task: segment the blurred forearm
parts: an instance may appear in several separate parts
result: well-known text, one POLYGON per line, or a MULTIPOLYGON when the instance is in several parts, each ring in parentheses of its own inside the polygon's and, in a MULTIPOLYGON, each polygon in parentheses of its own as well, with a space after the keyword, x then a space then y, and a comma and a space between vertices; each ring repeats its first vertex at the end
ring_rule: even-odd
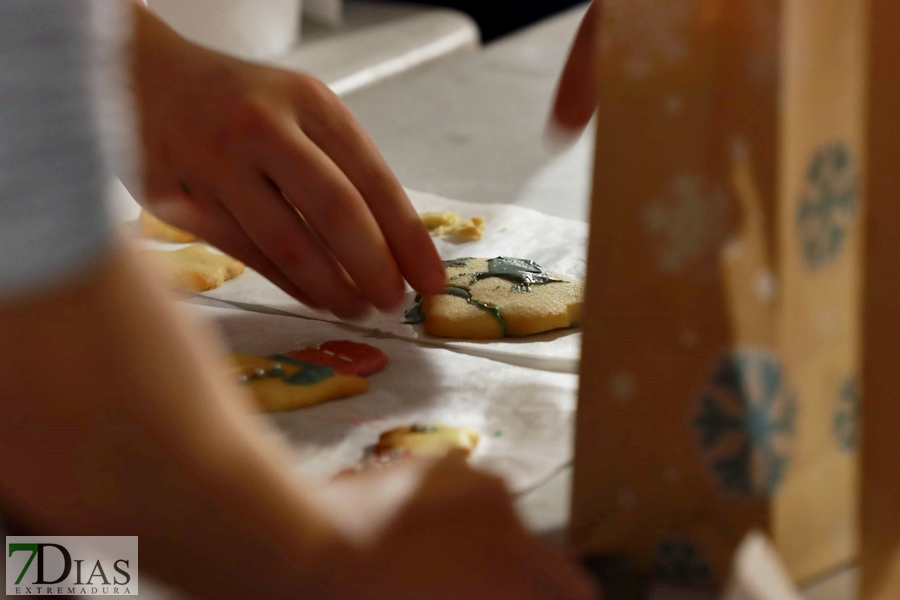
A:
POLYGON ((273 435, 250 416, 249 404, 217 375, 213 364, 221 350, 170 307, 130 254, 112 256, 72 285, 41 297, 7 300, 0 308, 0 492, 7 509, 33 528, 49 534, 140 535, 141 563, 148 571, 195 594, 236 597, 243 595, 288 596, 315 585, 318 568, 338 544, 328 523, 290 479, 273 435))

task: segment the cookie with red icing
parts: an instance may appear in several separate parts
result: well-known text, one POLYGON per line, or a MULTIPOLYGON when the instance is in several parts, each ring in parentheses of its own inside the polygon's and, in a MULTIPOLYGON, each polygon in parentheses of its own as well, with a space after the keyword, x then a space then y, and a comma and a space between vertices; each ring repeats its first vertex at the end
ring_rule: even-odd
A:
POLYGON ((326 342, 317 346, 266 357, 238 354, 231 355, 232 375, 252 393, 260 408, 265 411, 285 411, 314 406, 332 400, 365 393, 368 388, 368 382, 363 376, 374 374, 385 368, 388 360, 386 355, 378 349, 368 345, 344 340, 326 342))
POLYGON ((334 477, 336 478, 379 470, 401 464, 413 458, 413 455, 407 451, 400 449, 387 453, 379 453, 373 452, 367 453, 363 459, 351 467, 343 470, 334 477))
POLYGON ((238 383, 249 390, 261 409, 268 412, 293 410, 317 405, 332 400, 365 393, 368 389, 368 382, 364 377, 336 373, 333 368, 295 359, 285 355, 274 355, 267 357, 237 354, 232 354, 231 358, 232 366, 232 375, 238 383))
POLYGON ((299 360, 311 362, 321 366, 331 366, 337 373, 349 375, 369 376, 381 371, 387 366, 388 358, 382 351, 367 344, 343 340, 327 341, 319 346, 287 352, 288 356, 299 360))
POLYGON ((368 450, 365 456, 359 463, 339 473, 337 477, 376 470, 396 465, 414 458, 439 458, 455 452, 467 455, 473 451, 479 440, 479 433, 473 429, 451 427, 441 423, 416 423, 411 425, 398 427, 382 433, 377 444, 368 450))

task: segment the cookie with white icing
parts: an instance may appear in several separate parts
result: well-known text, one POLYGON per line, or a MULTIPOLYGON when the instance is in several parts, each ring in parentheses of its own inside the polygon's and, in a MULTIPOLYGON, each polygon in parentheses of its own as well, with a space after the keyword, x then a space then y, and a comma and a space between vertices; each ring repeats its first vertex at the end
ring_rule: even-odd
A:
POLYGON ((445 293, 417 299, 416 307, 407 312, 407 323, 423 322, 426 333, 441 337, 468 339, 497 339, 507 336, 520 337, 573 326, 581 319, 584 290, 584 283, 562 274, 549 271, 530 260, 504 257, 490 258, 462 258, 445 262, 447 273, 445 293))

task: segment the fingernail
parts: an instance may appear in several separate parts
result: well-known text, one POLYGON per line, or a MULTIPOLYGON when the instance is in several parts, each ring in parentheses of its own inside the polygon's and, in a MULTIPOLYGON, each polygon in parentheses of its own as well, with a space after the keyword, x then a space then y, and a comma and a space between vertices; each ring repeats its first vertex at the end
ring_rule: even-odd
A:
POLYGON ((546 125, 543 136, 543 145, 546 150, 555 156, 563 153, 573 147, 580 138, 583 132, 583 129, 572 129, 565 126, 558 122, 555 118, 551 116, 546 125))

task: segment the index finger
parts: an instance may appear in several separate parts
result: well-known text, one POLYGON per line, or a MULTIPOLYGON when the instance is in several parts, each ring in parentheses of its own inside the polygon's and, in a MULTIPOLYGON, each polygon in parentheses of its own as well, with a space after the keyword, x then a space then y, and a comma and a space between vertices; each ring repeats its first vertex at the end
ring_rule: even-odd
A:
POLYGON ((431 237, 411 203, 406 193, 380 153, 344 104, 323 84, 315 83, 308 89, 304 88, 301 93, 318 95, 317 102, 299 101, 297 108, 304 133, 333 160, 363 197, 382 232, 403 276, 417 292, 434 295, 444 290, 445 270, 431 237))

